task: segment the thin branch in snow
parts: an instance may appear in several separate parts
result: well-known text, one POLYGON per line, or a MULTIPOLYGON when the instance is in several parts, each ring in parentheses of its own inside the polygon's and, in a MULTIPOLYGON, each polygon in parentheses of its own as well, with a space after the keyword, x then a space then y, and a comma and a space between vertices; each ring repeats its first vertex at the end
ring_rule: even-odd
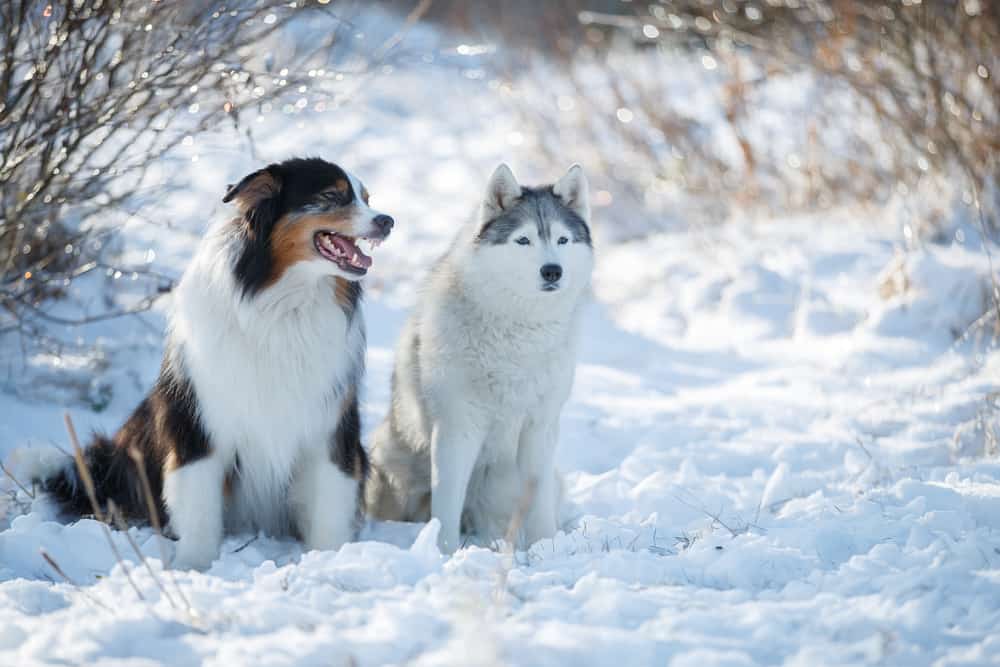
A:
POLYGON ((64 413, 64 423, 73 447, 76 466, 81 480, 83 484, 96 519, 104 524, 105 521, 104 516, 96 497, 96 489, 89 468, 85 460, 83 450, 78 439, 72 419, 69 413, 64 413))
POLYGON ((110 516, 115 522, 120 532, 124 534, 131 547, 136 555, 140 560, 155 583, 167 600, 171 607, 176 608, 177 606, 174 600, 152 568, 148 560, 130 534, 126 523, 120 510, 113 500, 108 500, 108 512, 110 516))
POLYGON ((193 616, 197 615, 177 582, 172 570, 168 565, 160 521, 158 508, 155 502, 145 466, 144 457, 140 450, 133 446, 128 449, 128 453, 136 465, 142 486, 149 516, 159 545, 163 567, 167 571, 173 585, 187 610, 193 616))
POLYGON ((114 614, 113 610, 91 594, 71 578, 65 572, 50 554, 43 548, 39 548, 39 552, 42 557, 56 573, 92 603, 110 613, 114 614))
POLYGON ((505 536, 505 548, 495 590, 495 600, 501 600, 507 588, 507 579, 515 564, 515 556, 517 548, 517 541, 525 515, 530 508, 536 493, 538 483, 534 480, 529 480, 524 489, 507 528, 505 536))
POLYGON ((19 488, 32 499, 35 499, 35 494, 19 481, 5 465, 0 461, 0 470, 19 488))

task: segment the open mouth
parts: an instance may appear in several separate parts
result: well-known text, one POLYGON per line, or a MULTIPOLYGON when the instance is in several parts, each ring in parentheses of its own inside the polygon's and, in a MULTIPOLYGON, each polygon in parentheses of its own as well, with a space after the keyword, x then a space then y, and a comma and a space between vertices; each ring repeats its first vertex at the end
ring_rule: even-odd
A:
MULTIPOLYGON (((334 263, 344 271, 358 275, 364 275, 372 264, 372 258, 361 250, 357 244, 359 239, 350 237, 331 231, 319 231, 314 236, 314 244, 318 252, 326 259, 334 263)), ((381 239, 364 239, 369 242, 371 250, 381 243, 381 239)))
POLYGON ((541 286, 542 291, 555 291, 559 289, 559 283, 546 283, 541 286))

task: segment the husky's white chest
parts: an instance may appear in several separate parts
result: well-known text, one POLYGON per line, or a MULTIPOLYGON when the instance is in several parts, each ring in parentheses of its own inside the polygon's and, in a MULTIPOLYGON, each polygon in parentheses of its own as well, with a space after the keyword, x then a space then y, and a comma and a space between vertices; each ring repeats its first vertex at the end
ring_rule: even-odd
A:
POLYGON ((573 369, 573 350, 565 325, 560 324, 482 331, 468 351, 475 372, 467 376, 483 397, 505 412, 521 412, 540 407, 552 393, 571 380, 573 369))

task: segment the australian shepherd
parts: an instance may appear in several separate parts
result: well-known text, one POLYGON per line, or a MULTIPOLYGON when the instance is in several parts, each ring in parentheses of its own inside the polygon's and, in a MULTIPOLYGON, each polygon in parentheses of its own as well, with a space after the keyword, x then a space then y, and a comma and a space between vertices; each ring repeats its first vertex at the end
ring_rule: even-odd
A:
MULTIPOLYGON (((85 460, 94 479, 98 504, 112 500, 129 518, 149 519, 141 478, 129 450, 140 451, 161 519, 177 539, 174 566, 204 568, 218 556, 223 533, 262 530, 272 535, 295 535, 310 549, 335 549, 355 537, 368 464, 360 439, 358 392, 364 366, 365 332, 361 309, 361 283, 373 261, 358 245, 364 239, 373 248, 389 235, 394 219, 369 207, 368 192, 358 179, 340 167, 319 158, 290 159, 251 173, 229 189, 222 201, 235 204, 239 215, 210 228, 174 292, 162 368, 153 388, 113 438, 97 437, 85 450, 85 460)), ((75 467, 67 460, 34 475, 68 513, 91 513, 91 504, 75 467)))

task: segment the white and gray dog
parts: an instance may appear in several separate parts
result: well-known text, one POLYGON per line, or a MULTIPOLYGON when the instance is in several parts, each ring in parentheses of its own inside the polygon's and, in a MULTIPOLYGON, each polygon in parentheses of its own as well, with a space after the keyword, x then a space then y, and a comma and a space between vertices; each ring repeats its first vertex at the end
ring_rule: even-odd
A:
POLYGON ((554 464, 560 411, 572 388, 576 341, 584 298, 589 290, 593 262, 587 180, 577 164, 552 186, 521 187, 506 164, 493 172, 477 216, 458 233, 449 250, 429 274, 420 301, 403 330, 396 352, 390 413, 374 434, 371 452, 373 475, 366 490, 367 508, 377 519, 423 521, 435 516, 442 523, 438 542, 446 553, 459 548, 460 528, 488 542, 504 536, 520 502, 530 500, 522 518, 522 544, 529 545, 556 532, 561 486, 554 464))

